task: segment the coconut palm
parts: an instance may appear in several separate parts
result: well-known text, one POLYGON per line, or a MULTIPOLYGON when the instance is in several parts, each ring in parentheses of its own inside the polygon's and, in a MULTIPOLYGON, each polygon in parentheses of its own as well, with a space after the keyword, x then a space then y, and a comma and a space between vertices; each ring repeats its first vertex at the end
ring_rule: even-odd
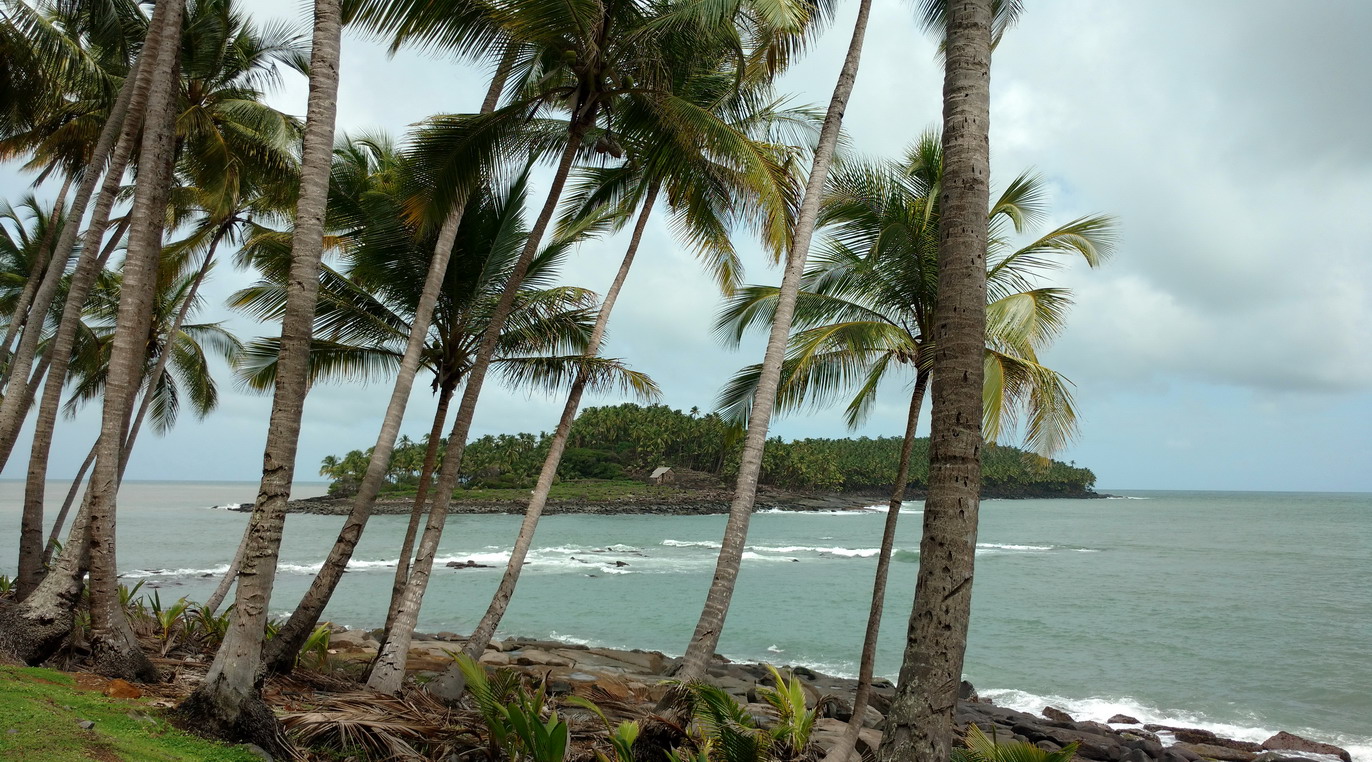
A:
POLYGON ((939 317, 933 337, 935 345, 929 487, 925 507, 920 567, 900 678, 878 754, 882 761, 940 762, 948 759, 953 740, 953 717, 962 670, 971 600, 979 502, 981 431, 986 324, 988 226, 985 212, 989 199, 989 86, 994 13, 992 0, 948 0, 945 8, 934 0, 926 0, 925 13, 942 19, 946 30, 943 147, 944 161, 938 270, 939 317))
MULTIPOLYGON (((315 350, 314 379, 388 377, 400 363, 418 311, 426 262, 433 247, 433 229, 409 228, 406 235, 394 234, 407 200, 402 184, 387 183, 387 169, 397 158, 388 142, 374 138, 353 142, 340 149, 335 172, 336 186, 351 185, 356 178, 371 178, 372 191, 336 191, 331 207, 356 226, 335 236, 349 261, 347 273, 324 268, 316 329, 315 350)), ((454 245, 453 258, 436 299, 433 326, 425 331, 421 364, 432 372, 439 401, 434 427, 442 426, 448 400, 469 372, 482 335, 526 233, 521 220, 528 178, 523 174, 497 193, 484 188, 468 203, 454 245)), ((568 375, 569 353, 581 352, 586 345, 594 295, 584 289, 553 285, 560 264, 588 228, 582 226, 558 236, 533 262, 502 334, 493 363, 511 383, 546 385, 568 375)), ((274 671, 290 671, 300 643, 309 636, 336 586, 366 523, 366 513, 350 518, 314 583, 268 649, 267 664, 274 671)), ((279 313, 283 297, 280 283, 264 283, 240 292, 230 301, 266 320, 279 313)), ((266 341, 254 343, 240 369, 251 387, 267 386, 275 370, 275 343, 266 341)), ((611 361, 597 366, 605 378, 648 395, 656 391, 650 380, 611 361)), ((420 475, 421 484, 431 479, 432 455, 420 475)))
POLYGON ((860 0, 852 37, 823 122, 791 237, 773 323, 741 452, 737 478, 716 570, 700 617, 684 655, 679 673, 686 680, 701 679, 718 643, 730 603, 746 540, 748 525, 756 495, 765 442, 796 298, 818 215, 821 195, 838 142, 844 112, 855 81, 871 5, 870 0, 860 0))
MULTIPOLYGON (((878 560, 871 611, 862 653, 855 716, 860 718, 869 696, 877 637, 896 524, 907 483, 915 428, 931 373, 933 319, 937 308, 937 233, 940 220, 937 191, 943 184, 939 135, 929 132, 912 146, 903 162, 856 163, 835 170, 820 218, 828 233, 816 263, 804 276, 797 304, 796 329, 784 364, 777 405, 785 412, 810 404, 821 408, 841 393, 857 390, 847 407, 847 420, 854 428, 869 417, 881 382, 906 368, 914 374, 902 448, 878 560)), ((1103 215, 1075 220, 1018 247, 1013 243, 1043 217, 1046 188, 1038 176, 1026 172, 1015 179, 991 207, 988 218, 991 234, 987 255, 991 318, 986 339, 985 437, 992 442, 1015 430, 1017 421, 1026 420, 1024 442, 1046 458, 1075 433, 1075 409, 1066 380, 1037 361, 1037 354, 1060 330, 1071 294, 1063 289, 1031 287, 1036 276, 1078 256, 1093 268, 1111 253, 1113 221, 1103 215)), ((718 329, 736 343, 750 327, 767 324, 776 301, 776 287, 753 286, 742 290, 721 314, 718 329)), ((745 416, 758 373, 756 365, 737 374, 721 395, 720 405, 735 419, 745 416)))
MULTIPOLYGON (((396 691, 403 677, 405 659, 444 524, 480 390, 504 320, 556 208, 575 159, 588 148, 612 155, 623 151, 613 134, 598 129, 628 93, 668 93, 672 62, 688 59, 691 50, 710 49, 717 39, 737 37, 731 15, 701 19, 716 7, 699 1, 664 7, 629 2, 514 0, 490 7, 488 13, 516 48, 527 51, 510 105, 492 114, 524 121, 530 111, 557 110, 569 115, 558 152, 560 156, 547 198, 530 229, 529 238, 517 261, 467 381, 446 449, 428 518, 390 634, 381 647, 368 683, 375 690, 396 691)), ((430 149, 446 145, 446 130, 438 123, 421 141, 430 149)), ((442 162, 435 161, 436 175, 442 177, 442 162)))
POLYGON ((208 733, 231 738, 248 738, 270 750, 281 751, 277 722, 256 691, 256 675, 265 636, 266 614, 275 576, 285 505, 290 493, 304 399, 308 386, 310 342, 317 298, 337 101, 339 54, 342 22, 340 0, 316 0, 309 71, 310 83, 300 175, 300 192, 296 210, 287 304, 282 323, 280 360, 265 448, 263 474, 249 529, 250 537, 239 574, 237 596, 229 630, 201 686, 178 709, 208 733))
MULTIPOLYGON (((280 27, 253 25, 230 0, 204 0, 189 4, 181 42, 177 112, 177 167, 185 185, 173 194, 174 206, 187 207, 173 216, 178 219, 198 216, 197 229, 180 247, 198 247, 204 257, 200 276, 190 288, 198 290, 214 259, 214 250, 245 218, 286 202, 280 187, 295 175, 295 146, 300 131, 296 120, 262 104, 263 89, 276 83, 283 67, 299 68, 302 48, 294 36, 280 27)), ((30 540, 20 546, 25 568, 37 568, 47 468, 69 349, 79 329, 70 323, 58 326, 51 377, 58 380, 45 388, 31 446, 25 495, 24 536, 30 540)), ((94 268, 73 272, 67 298, 67 309, 77 309, 84 300, 94 268)), ((97 229, 110 210, 100 205, 87 235, 88 243, 98 242, 104 231, 97 229)), ((132 445, 153 398, 148 397, 133 418, 128 446, 132 445)), ((112 165, 106 180, 117 180, 123 171, 112 165)))
MULTIPOLYGON (((726 69, 702 65, 698 70, 681 72, 681 81, 663 98, 629 100, 616 123, 629 161, 617 168, 586 171, 586 181, 570 200, 579 213, 598 203, 640 208, 624 258, 600 309, 586 358, 595 357, 616 299, 633 264, 647 222, 661 191, 676 228, 699 253, 727 293, 733 290, 740 271, 730 233, 744 222, 759 222, 764 243, 775 251, 783 247, 797 185, 787 170, 797 149, 765 140, 779 137, 800 144, 815 121, 809 111, 789 109, 770 99, 766 82, 749 82, 742 89, 726 69)), ((470 658, 478 658, 494 633, 510 601, 569 438, 571 427, 591 373, 587 368, 578 372, 550 445, 502 580, 487 610, 463 648, 470 658)), ((428 689, 450 695, 459 691, 458 673, 452 668, 428 689)))

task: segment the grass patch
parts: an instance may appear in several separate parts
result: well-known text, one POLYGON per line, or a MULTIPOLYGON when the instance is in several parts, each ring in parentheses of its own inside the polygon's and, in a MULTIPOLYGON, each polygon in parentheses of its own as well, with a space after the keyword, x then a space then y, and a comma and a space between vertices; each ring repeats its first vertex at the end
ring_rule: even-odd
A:
POLYGON ((71 676, 54 670, 0 665, 0 759, 54 762, 101 760, 105 762, 260 762, 259 758, 244 747, 231 747, 200 738, 174 728, 142 701, 109 699, 98 693, 79 689, 71 676), (89 731, 79 726, 83 720, 96 723, 89 731))

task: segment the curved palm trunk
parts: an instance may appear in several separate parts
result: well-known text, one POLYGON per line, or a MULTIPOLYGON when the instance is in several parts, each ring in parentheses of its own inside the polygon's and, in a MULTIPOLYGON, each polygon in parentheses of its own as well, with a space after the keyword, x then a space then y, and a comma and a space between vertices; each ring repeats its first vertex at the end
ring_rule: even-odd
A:
POLYGON ((443 383, 440 387, 439 398, 429 436, 423 465, 406 532, 398 558, 390 602, 388 608, 384 631, 389 632, 408 580, 409 570, 419 526, 423 518, 423 509, 426 504, 437 462, 437 457, 450 402, 456 387, 450 383, 443 383))
POLYGON ((241 567, 242 561, 248 547, 251 536, 249 532, 244 532, 242 539, 226 571, 211 595, 201 607, 211 615, 216 612, 227 596, 237 578, 238 572, 241 567))
POLYGON ((860 660, 858 683, 853 704, 853 714, 840 740, 825 756, 824 762, 846 762, 852 752, 863 725, 863 719, 870 701, 877 647, 886 588, 900 509, 903 502, 909 478, 909 467, 919 416, 929 377, 928 371, 917 370, 916 380, 912 394, 896 479, 888 506, 874 579, 872 597, 860 660))
POLYGON ((66 175, 56 199, 50 224, 39 244, 37 269, 28 277, 6 331, 3 342, 0 346, 0 366, 4 367, 0 374, 0 388, 7 386, 10 376, 9 360, 13 344, 31 314, 29 309, 41 284, 54 267, 64 269, 65 257, 53 244, 52 237, 66 205, 66 201, 72 182, 72 175, 66 175))
POLYGON ((174 120, 176 111, 179 40, 185 0, 166 2, 163 32, 167 44, 157 58, 140 153, 143 169, 136 185, 129 245, 123 265, 120 299, 107 374, 102 423, 89 490, 89 575, 92 659, 94 671, 111 677, 156 681, 161 676, 142 651, 129 624, 119 595, 115 543, 115 514, 126 431, 133 399, 143 379, 157 275, 161 253, 175 147, 174 120))
MULTIPOLYGON (((473 659, 480 658, 500 622, 512 597, 569 437, 589 376, 585 366, 578 370, 553 437, 504 574, 488 608, 464 647, 464 652, 473 659)), ((633 263, 660 187, 655 183, 647 193, 629 244, 618 271, 604 298, 583 357, 590 359, 596 357, 612 310, 633 263)), ((429 685, 429 691, 453 701, 460 696, 463 685, 460 672, 454 665, 429 685)))
POLYGON ((42 565, 47 566, 51 561, 52 555, 56 551, 59 536, 77 496, 80 492, 86 475, 95 460, 96 450, 93 445, 87 456, 80 467, 70 486, 62 506, 55 519, 54 524, 49 533, 48 540, 42 558, 42 565))
MULTIPOLYGON (((25 497, 21 525, 19 588, 25 590, 30 574, 35 579, 42 574, 42 563, 35 563, 41 553, 41 532, 48 462, 68 369, 86 300, 93 282, 131 221, 128 216, 122 221, 113 240, 102 251, 102 243, 113 207, 143 122, 143 117, 151 92, 153 66, 144 64, 150 57, 159 55, 164 35, 155 9, 144 46, 119 95, 121 101, 127 96, 122 115, 118 100, 105 127, 118 126, 118 137, 83 241, 81 254, 71 276, 60 322, 47 354, 52 359, 47 382, 38 406, 26 475, 25 497)), ((85 207, 74 202, 55 250, 59 252, 70 252, 85 207)), ((0 466, 9 454, 9 446, 0 447, 0 466)), ((97 175, 93 166, 87 174, 97 175)), ((4 445, 3 436, 0 432, 0 445, 4 445)))
POLYGON ((84 504, 75 519, 66 545, 39 586, 19 603, 0 606, 0 652, 24 664, 37 665, 49 658, 67 641, 71 633, 73 614, 80 602, 87 563, 89 512, 84 504))
MULTIPOLYGON (((286 623, 267 647, 264 661, 267 671, 285 674, 294 668, 297 654, 312 633, 332 596, 363 533, 385 478, 432 322, 433 313, 443 288, 448 266, 465 209, 465 198, 459 198, 441 226, 419 301, 410 328, 410 334, 397 377, 369 463, 350 512, 320 571, 286 623)), ((493 111, 513 63, 512 47, 494 75, 481 110, 484 115, 493 111)))
POLYGON ((292 243, 293 254, 282 327, 278 373, 264 451, 263 475, 248 530, 250 537, 238 577, 236 603, 228 633, 201 685, 177 710, 204 733, 224 738, 250 740, 274 753, 283 750, 278 722, 260 698, 257 679, 265 634, 267 611, 275 577, 286 504, 292 484, 303 406, 309 379, 308 361, 317 295, 335 124, 341 30, 340 0, 315 0, 308 106, 301 169, 301 188, 292 243))
POLYGON ((953 738, 953 717, 962 670, 970 611, 979 503, 985 333, 985 287, 989 161, 988 146, 992 0, 957 0, 948 2, 943 142, 945 162, 939 253, 938 305, 932 339, 935 345, 929 487, 926 499, 918 579, 898 687, 890 710, 879 758, 883 761, 943 762, 948 759, 953 738))
POLYGON ((702 678, 719 642, 739 570, 756 493, 768 427, 775 400, 801 278, 814 230, 822 194, 840 132, 843 115, 855 81, 872 0, 861 0, 851 41, 823 123, 785 268, 772 327, 750 413, 733 498, 716 569, 699 621, 686 651, 678 675, 684 680, 702 678))
POLYGON ((405 590, 389 633, 380 648, 367 683, 370 689, 392 693, 398 691, 402 684, 409 647, 446 519, 477 401, 500 335, 526 273, 554 213, 577 153, 593 115, 591 108, 575 110, 569 129, 568 139, 545 202, 532 228, 483 336, 480 348, 466 379, 454 426, 449 436, 432 504, 405 590))
MULTIPOLYGON (((151 68, 144 62, 151 50, 154 57, 160 55, 164 33, 155 7, 143 48, 124 82, 98 139, 87 168, 67 216, 68 224, 64 226, 53 252, 56 263, 73 250, 88 205, 103 174, 105 179, 88 234, 96 226, 101 206, 105 205, 105 221, 115 201, 124 170, 136 139, 140 117, 126 118, 129 113, 142 116, 150 96, 151 68)), ((26 382, 38 345, 42 324, 42 320, 29 322, 9 366, 11 381, 4 402, 0 404, 0 469, 7 463, 22 424, 27 404, 21 404, 32 392, 26 382)), ((51 268, 36 291, 29 314, 45 315, 54 299, 63 267, 51 268)), ((94 245, 82 248, 67 299, 68 307, 77 291, 77 278, 83 267, 89 272, 99 246, 98 237, 94 245)), ((59 388, 65 377, 65 366, 61 375, 53 374, 59 388)), ((54 351, 62 349, 60 341, 54 341, 54 351)), ((79 305, 84 305, 85 292, 81 292, 79 305)))

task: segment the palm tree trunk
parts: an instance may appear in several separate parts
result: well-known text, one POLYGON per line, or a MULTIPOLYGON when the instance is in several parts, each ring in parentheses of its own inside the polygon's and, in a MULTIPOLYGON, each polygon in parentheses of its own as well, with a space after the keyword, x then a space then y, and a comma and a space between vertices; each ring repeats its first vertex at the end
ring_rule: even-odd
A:
MULTIPOLYGON (((90 288, 132 219, 125 217, 109 246, 102 251, 102 244, 112 210, 121 188, 124 174, 143 123, 143 114, 151 94, 153 66, 144 62, 158 55, 162 46, 163 32, 155 9, 143 49, 128 76, 119 98, 129 97, 122 116, 118 100, 105 129, 117 124, 118 135, 76 266, 71 276, 60 322, 46 355, 51 358, 48 379, 38 406, 27 469, 21 535, 19 583, 21 591, 27 586, 26 578, 42 576, 42 564, 33 564, 36 558, 32 535, 35 527, 40 541, 48 462, 71 355, 90 288)), ((56 247, 55 252, 70 252, 85 207, 74 202, 56 247)), ((6 447, 0 447, 2 463, 8 456, 12 441, 6 447)), ((93 165, 87 174, 96 175, 93 165)))
POLYGON ((181 704, 178 711, 203 732, 217 737, 251 741, 275 754, 283 750, 279 726, 270 709, 261 700, 257 684, 269 601, 274 584, 286 504, 291 490, 303 407, 309 384, 309 356, 317 295, 335 126, 341 29, 340 0, 315 0, 310 84, 301 171, 301 188, 292 243, 292 255, 273 404, 267 431, 262 479, 248 530, 251 536, 238 576, 236 602, 229 630, 201 686, 181 704))
POLYGON ((59 536, 77 496, 80 492, 85 477, 96 457, 96 449, 93 445, 75 476, 49 533, 47 544, 43 553, 42 563, 45 567, 51 562, 52 556, 58 545, 59 536))
POLYGON ((432 504, 405 590, 391 628, 376 657, 367 684, 373 690, 391 693, 398 691, 402 684, 409 647, 446 519, 477 401, 503 326, 512 309, 519 289, 555 210, 586 131, 594 117, 594 108, 585 107, 573 110, 567 142, 543 208, 528 235, 524 246, 486 329, 477 355, 465 381, 463 393, 452 431, 449 436, 432 504))
POLYGON ((235 582, 250 540, 251 534, 245 531, 238 547, 226 571, 210 597, 204 603, 202 608, 210 614, 214 614, 222 603, 235 582))
POLYGON ((423 517, 423 509, 426 504, 437 462, 438 452, 450 402, 455 389, 455 383, 441 382, 438 402, 429 436, 422 470, 405 535, 399 555, 384 631, 389 632, 408 580, 409 570, 419 526, 423 517))
MULTIPOLYGON (((286 623, 267 646, 264 664, 269 672, 287 674, 294 668, 297 654, 311 635, 334 592, 363 533, 385 478, 423 352, 428 340, 433 314, 443 287, 450 259, 465 209, 465 194, 460 194, 440 228, 424 285, 410 327, 410 334, 378 437, 348 517, 319 572, 286 623)), ((492 79, 481 113, 487 114, 493 111, 513 63, 513 48, 509 49, 492 79)))
POLYGON ((866 26, 870 13, 871 0, 861 0, 851 41, 823 123, 784 272, 773 323, 750 413, 732 502, 716 570, 699 621, 686 651, 678 675, 684 680, 702 678, 719 642, 739 570, 756 493, 764 448, 800 283, 818 214, 823 188, 826 181, 841 127, 843 115, 856 78, 866 26))
MULTIPOLYGON (((64 226, 53 252, 54 261, 61 262, 73 249, 88 205, 103 174, 105 179, 90 230, 95 227, 101 201, 112 208, 138 129, 139 118, 127 119, 128 114, 142 115, 150 93, 152 67, 144 64, 149 55, 157 56, 162 47, 162 32, 156 7, 143 48, 123 84, 100 135, 67 216, 68 224, 64 226), (121 162, 119 155, 121 148, 125 154, 121 162)), ((20 405, 32 392, 25 383, 37 349, 43 321, 29 321, 9 366, 10 380, 4 402, 0 404, 0 469, 6 464, 23 422, 26 404, 20 405)), ((45 277, 36 292, 30 310, 33 315, 45 315, 50 307, 60 281, 59 277, 45 277)), ((100 245, 82 247, 67 298, 68 307, 77 291, 77 279, 84 267, 88 272, 100 245)), ((62 373, 52 375, 59 388, 65 379, 65 361, 59 357, 62 373)), ((59 341, 54 343, 54 351, 62 349, 59 341)), ((85 292, 80 293, 80 304, 84 305, 85 292)), ((64 323, 69 310, 64 306, 64 323)))
POLYGON ((87 563, 89 512, 84 503, 74 522, 67 543, 38 587, 20 602, 0 607, 0 652, 23 664, 38 665, 50 657, 69 639, 74 612, 81 599, 87 563))
POLYGON ((0 374, 0 388, 7 386, 10 376, 9 360, 13 343, 26 323, 31 313, 29 309, 40 285, 54 267, 64 269, 66 258, 53 244, 52 237, 62 216, 72 182, 72 175, 66 175, 55 202, 51 223, 46 230, 37 250, 36 270, 28 277, 6 331, 3 342, 0 346, 0 366, 4 367, 0 374))
POLYGON ((846 762, 852 752, 863 725, 863 720, 870 701, 877 647, 886 588, 900 509, 904 499, 909 478, 909 466, 920 413, 929 377, 928 371, 918 370, 912 394, 896 479, 888 506, 874 579, 873 592, 860 660, 858 683, 853 703, 853 714, 840 740, 825 756, 824 762, 846 762))
POLYGON ((147 390, 133 419, 124 441, 122 459, 119 470, 119 480, 122 481, 132 449, 154 398, 154 393, 165 373, 173 350, 173 344, 194 304, 197 294, 213 263, 216 248, 227 231, 226 227, 221 229, 211 239, 205 258, 180 306, 167 333, 167 337, 154 368, 147 378, 147 390))
MULTIPOLYGON (((505 571, 487 611, 467 641, 464 652, 474 660, 481 656, 499 624, 512 597, 569 438, 570 430, 589 379, 589 370, 584 366, 578 370, 553 437, 505 571)), ((605 296, 583 356, 587 359, 596 358, 612 310, 633 263, 659 190, 659 185, 654 183, 647 192, 627 249, 617 273, 605 296)), ((448 699, 456 699, 461 692, 460 671, 453 667, 429 685, 429 691, 448 699)))
POLYGON ((97 454, 89 489, 89 575, 92 661, 96 673, 128 679, 157 680, 160 676, 139 645, 127 619, 119 594, 115 542, 115 512, 126 429, 133 398, 143 379, 164 230, 175 148, 175 118, 179 88, 180 33, 185 0, 172 0, 166 4, 163 32, 167 44, 157 57, 140 150, 142 169, 135 188, 129 244, 124 263, 119 305, 108 368, 100 434, 96 444, 97 454))
POLYGON ((992 28, 992 0, 953 0, 948 3, 943 137, 945 169, 940 227, 938 305, 932 339, 935 344, 929 486, 925 507, 918 579, 899 681, 879 755, 881 761, 941 762, 948 759, 953 738, 953 718, 962 671, 970 611, 979 507, 985 332, 985 262, 989 192, 989 92, 992 28))

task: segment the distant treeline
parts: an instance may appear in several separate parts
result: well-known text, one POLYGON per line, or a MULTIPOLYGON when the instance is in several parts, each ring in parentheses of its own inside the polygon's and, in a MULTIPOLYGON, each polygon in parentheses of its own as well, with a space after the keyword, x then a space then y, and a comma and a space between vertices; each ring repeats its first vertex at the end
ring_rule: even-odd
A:
MULTIPOLYGON (((708 473, 726 479, 735 475, 742 431, 716 414, 677 411, 663 405, 621 405, 585 409, 575 422, 558 474, 560 480, 636 478, 662 465, 708 473)), ((762 484, 802 491, 852 491, 889 489, 895 481, 901 442, 899 437, 838 439, 768 440, 761 477, 762 484)), ((1001 496, 1074 495, 1090 493, 1096 477, 1089 469, 1043 458, 1015 447, 988 445, 983 450, 984 492, 1001 496)), ((531 488, 548 450, 550 435, 521 433, 483 436, 468 443, 464 457, 461 482, 467 487, 498 488, 531 488)), ((392 489, 411 489, 422 479, 427 442, 402 438, 393 455, 388 480, 392 489)), ((342 457, 326 457, 320 473, 334 481, 333 492, 347 492, 364 474, 370 452, 355 450, 342 457)), ((928 484, 928 440, 916 440, 910 468, 910 488, 919 492, 928 484)))

